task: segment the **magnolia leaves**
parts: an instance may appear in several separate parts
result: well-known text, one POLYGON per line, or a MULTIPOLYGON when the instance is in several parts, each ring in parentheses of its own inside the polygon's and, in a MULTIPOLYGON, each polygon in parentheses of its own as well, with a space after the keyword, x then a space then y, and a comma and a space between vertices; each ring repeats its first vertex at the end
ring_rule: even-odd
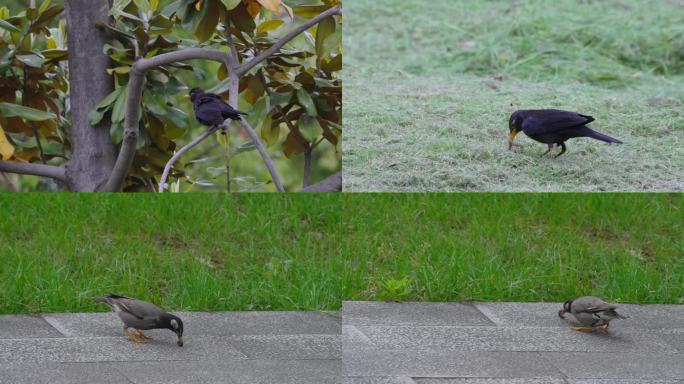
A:
POLYGON ((0 127, 0 159, 5 160, 9 160, 13 156, 14 152, 14 147, 8 140, 1 126, 0 127))
POLYGON ((10 117, 20 117, 30 121, 41 121, 51 119, 55 119, 56 115, 52 113, 20 105, 9 103, 4 102, 0 102, 0 116, 7 118, 10 117))

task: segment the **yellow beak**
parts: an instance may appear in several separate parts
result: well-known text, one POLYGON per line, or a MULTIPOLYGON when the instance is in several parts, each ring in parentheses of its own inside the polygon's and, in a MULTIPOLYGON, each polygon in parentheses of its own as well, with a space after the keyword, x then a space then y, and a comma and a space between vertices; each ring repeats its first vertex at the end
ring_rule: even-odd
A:
POLYGON ((511 131, 509 134, 508 138, 509 146, 509 150, 512 148, 514 139, 517 134, 517 131, 511 131))

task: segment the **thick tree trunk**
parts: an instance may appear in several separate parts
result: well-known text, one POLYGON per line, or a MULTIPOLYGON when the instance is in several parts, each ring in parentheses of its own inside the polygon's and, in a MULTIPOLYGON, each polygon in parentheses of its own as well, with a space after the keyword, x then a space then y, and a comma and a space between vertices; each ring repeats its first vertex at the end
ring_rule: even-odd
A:
POLYGON ((110 123, 104 119, 97 126, 90 126, 88 122, 88 113, 106 96, 113 90, 113 79, 105 72, 111 65, 110 60, 103 52, 103 47, 108 39, 106 33, 95 27, 95 21, 107 22, 110 0, 65 0, 65 8, 67 20, 68 39, 71 117, 72 126, 71 133, 72 156, 66 167, 66 179, 69 189, 73 191, 94 191, 107 181, 116 159, 116 147, 111 141, 109 129, 110 123))

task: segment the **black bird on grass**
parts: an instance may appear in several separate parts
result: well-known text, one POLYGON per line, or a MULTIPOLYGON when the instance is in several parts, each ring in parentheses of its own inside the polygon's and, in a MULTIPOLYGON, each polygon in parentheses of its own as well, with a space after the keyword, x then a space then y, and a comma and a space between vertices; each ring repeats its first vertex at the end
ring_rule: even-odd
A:
POLYGON ((102 297, 95 297, 94 300, 105 304, 111 308, 117 314, 124 324, 123 331, 125 336, 137 343, 143 343, 147 340, 152 338, 144 334, 141 330, 158 329, 168 329, 174 332, 177 336, 177 346, 183 346, 183 323, 181 319, 174 315, 165 312, 155 305, 148 302, 128 297, 108 293, 102 297))
POLYGON ((585 126, 595 120, 592 116, 584 115, 574 112, 551 109, 546 109, 542 110, 518 110, 511 115, 509 122, 509 151, 512 147, 515 136, 521 131, 534 140, 548 145, 548 149, 544 152, 542 156, 547 154, 557 145, 562 146, 562 151, 554 157, 560 156, 566 152, 566 148, 565 141, 571 138, 580 137, 588 137, 610 143, 616 143, 621 144, 622 142, 609 136, 602 134, 591 129, 585 126))
POLYGON ((202 124, 210 127, 214 127, 222 125, 226 119, 239 120, 241 119, 240 115, 246 115, 248 114, 235 109, 225 102, 219 95, 211 93, 206 93, 202 90, 198 88, 194 88, 189 91, 190 98, 193 103, 193 109, 197 120, 202 124))

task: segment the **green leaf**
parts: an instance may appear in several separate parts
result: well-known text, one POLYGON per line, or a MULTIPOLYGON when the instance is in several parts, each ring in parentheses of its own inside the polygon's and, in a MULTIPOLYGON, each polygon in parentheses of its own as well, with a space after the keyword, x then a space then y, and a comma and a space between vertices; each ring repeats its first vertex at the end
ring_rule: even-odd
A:
POLYGON ((146 0, 134 0, 135 5, 138 7, 139 11, 143 13, 147 13, 150 9, 150 3, 146 0))
POLYGON ((45 60, 43 57, 37 54, 30 54, 26 55, 17 55, 16 58, 23 63, 29 66, 37 68, 41 68, 45 60))
POLYGON ((328 17, 319 23, 317 28, 315 46, 316 52, 318 56, 323 56, 327 53, 325 50, 325 39, 329 36, 335 32, 336 26, 335 21, 333 17, 328 17))
POLYGON ((216 178, 221 175, 225 174, 227 171, 226 167, 207 167, 206 170, 210 177, 212 178, 216 178))
POLYGON ((30 121, 42 121, 51 119, 55 119, 58 117, 50 112, 43 111, 32 108, 10 103, 0 102, 0 114, 4 117, 20 117, 30 121))
POLYGON ((0 28, 7 30, 7 31, 19 33, 21 32, 20 30, 10 23, 4 20, 0 19, 0 28))
POLYGON ((230 79, 227 77, 213 87, 207 90, 206 92, 209 93, 221 94, 229 90, 230 84, 230 79))
POLYGON ((312 116, 316 116, 317 114, 316 108, 314 104, 313 100, 309 94, 304 88, 297 89, 297 95, 299 102, 306 110, 308 115, 312 116))
POLYGON ((100 110, 96 109, 91 110, 88 115, 88 120, 90 125, 93 126, 97 125, 102 119, 103 118, 105 113, 106 113, 106 110, 100 110))
POLYGON ((62 12, 64 8, 63 5, 55 5, 48 8, 41 13, 37 20, 36 20, 31 24, 30 31, 34 33, 38 32, 42 28, 46 26, 54 20, 55 16, 62 12))
POLYGON ((229 11, 235 8, 240 4, 241 0, 221 0, 221 1, 224 5, 228 11, 229 11))
POLYGON ((249 112, 249 115, 246 116, 247 121, 254 127, 259 127, 263 120, 270 110, 270 99, 268 95, 265 95, 257 101, 249 112))
POLYGON ((249 141, 239 146, 236 150, 234 154, 236 155, 241 153, 246 152, 252 151, 256 149, 256 145, 251 141, 249 141))
POLYGON ((114 123, 118 123, 123 121, 125 117, 125 104, 126 94, 125 89, 126 88, 122 87, 120 92, 115 101, 112 112, 111 121, 114 123))
POLYGON ((161 15, 165 17, 169 17, 176 12, 184 5, 182 0, 177 0, 165 6, 160 13, 161 15))
POLYGON ((44 0, 42 4, 41 4, 39 8, 39 12, 42 13, 48 8, 52 1, 53 0, 44 0))
POLYGON ((280 132, 280 127, 278 123, 273 127, 272 120, 272 115, 269 113, 264 119, 261 125, 260 132, 262 139, 266 142, 267 146, 273 145, 278 140, 280 132))
POLYGON ((317 119, 306 114, 302 114, 299 119, 298 123, 300 132, 303 138, 309 142, 312 142, 323 133, 323 130, 319 123, 317 119))
POLYGON ((279 27, 283 24, 284 24, 284 21, 280 19, 273 19, 275 20, 270 20, 260 23, 257 28, 257 32, 264 33, 275 29, 279 27))
POLYGON ((312 18, 329 9, 331 7, 328 5, 303 5, 297 6, 292 7, 294 13, 298 16, 306 18, 312 18))
POLYGON ((67 59, 68 54, 67 50, 59 49, 49 49, 41 51, 41 54, 47 59, 59 61, 67 59))
POLYGON ((122 87, 123 88, 118 88, 116 89, 104 98, 96 107, 97 110, 107 110, 110 105, 115 101, 121 92, 124 88, 122 87))
POLYGON ((270 96, 271 98, 271 104, 274 105, 280 105, 289 103, 292 97, 292 92, 285 92, 281 93, 277 92, 272 92, 270 96))
POLYGON ((123 128, 122 124, 117 123, 113 123, 110 127, 110 138, 111 136, 113 144, 118 144, 122 142, 123 134, 123 128))
POLYGON ((200 43, 201 43, 207 40, 213 35, 216 30, 216 27, 219 20, 219 14, 218 3, 214 1, 205 1, 199 14, 195 16, 197 23, 195 27, 195 35, 200 43))
POLYGON ((114 73, 120 74, 124 74, 129 73, 131 67, 129 66, 118 66, 120 67, 110 68, 106 69, 106 72, 110 75, 112 75, 114 73))

